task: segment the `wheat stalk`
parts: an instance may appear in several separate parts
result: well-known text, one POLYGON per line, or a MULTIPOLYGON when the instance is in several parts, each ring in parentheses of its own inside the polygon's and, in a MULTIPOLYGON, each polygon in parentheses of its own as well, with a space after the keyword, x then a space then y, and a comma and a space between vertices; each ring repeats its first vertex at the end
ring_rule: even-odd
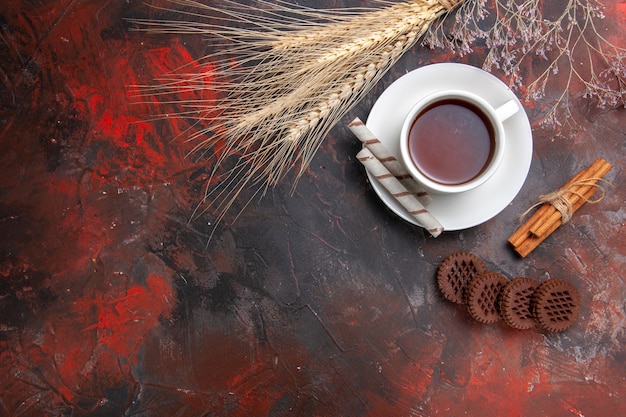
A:
POLYGON ((194 151, 207 152, 219 145, 223 152, 213 154, 216 161, 205 193, 195 215, 202 214, 210 205, 217 210, 217 220, 221 220, 245 188, 252 187, 257 195, 278 182, 297 165, 296 181, 302 176, 328 131, 362 98, 400 57, 417 42, 435 19, 451 10, 464 0, 417 0, 398 3, 377 0, 377 8, 360 9, 316 10, 279 1, 273 2, 260 1, 261 13, 229 0, 219 7, 190 0, 174 0, 186 20, 134 20, 146 31, 157 33, 200 34, 225 42, 226 49, 201 59, 209 68, 198 74, 184 68, 159 80, 156 85, 138 86, 141 95, 166 99, 177 94, 199 92, 211 84, 221 99, 198 100, 194 98, 168 101, 183 109, 171 117, 194 118, 200 127, 189 135, 189 139, 197 142, 194 151), (240 156, 235 165, 222 173, 221 168, 232 155, 240 156), (234 22, 246 22, 244 27, 230 26, 234 22))

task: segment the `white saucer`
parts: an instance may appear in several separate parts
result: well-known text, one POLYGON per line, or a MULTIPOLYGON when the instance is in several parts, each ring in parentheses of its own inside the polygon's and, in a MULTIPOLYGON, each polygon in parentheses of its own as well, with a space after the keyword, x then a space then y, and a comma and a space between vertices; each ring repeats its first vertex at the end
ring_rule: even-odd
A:
MULTIPOLYGON (((373 106, 365 124, 400 161, 399 137, 404 118, 415 103, 422 97, 444 88, 462 89, 479 95, 496 107, 512 99, 519 101, 512 91, 500 80, 487 72, 475 67, 456 63, 444 63, 424 66, 401 77, 386 89, 373 106)), ((485 222, 500 213, 515 197, 524 183, 530 167, 533 145, 531 128, 526 113, 522 110, 504 122, 506 139, 505 154, 499 169, 492 178, 474 190, 454 195, 444 195, 432 194, 432 201, 427 208, 441 223, 446 231, 466 229, 485 222)), ((384 203, 396 214, 410 223, 421 226, 380 184, 377 180, 368 173, 368 177, 375 191, 384 203)), ((520 109, 524 109, 520 102, 520 109)))

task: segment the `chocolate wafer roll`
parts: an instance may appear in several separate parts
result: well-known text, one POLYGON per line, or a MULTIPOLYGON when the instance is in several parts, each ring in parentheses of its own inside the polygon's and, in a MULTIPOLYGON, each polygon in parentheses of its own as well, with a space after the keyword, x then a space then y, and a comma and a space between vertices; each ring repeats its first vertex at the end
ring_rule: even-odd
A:
POLYGON ((407 210, 410 215, 414 217, 419 224, 426 228, 433 237, 436 237, 443 232, 443 227, 439 221, 422 205, 418 199, 401 184, 398 180, 372 153, 368 148, 364 148, 357 154, 357 158, 382 186, 407 210))
POLYGON ((404 166, 387 148, 361 120, 357 116, 348 126, 353 133, 372 153, 398 180, 409 192, 413 193, 424 206, 428 206, 432 199, 425 189, 418 183, 413 178, 409 173, 404 166))

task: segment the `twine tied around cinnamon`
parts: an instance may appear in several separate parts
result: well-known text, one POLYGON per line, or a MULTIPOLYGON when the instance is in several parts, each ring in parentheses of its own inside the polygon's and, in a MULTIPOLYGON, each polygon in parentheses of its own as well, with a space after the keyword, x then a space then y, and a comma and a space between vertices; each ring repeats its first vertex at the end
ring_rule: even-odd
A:
POLYGON ((597 158, 589 167, 579 172, 557 191, 539 197, 539 201, 523 214, 522 218, 534 208, 540 206, 507 240, 521 257, 525 257, 530 253, 544 240, 561 225, 570 220, 573 214, 586 203, 597 203, 603 199, 606 192, 605 188, 596 183, 602 181, 612 186, 613 184, 601 178, 611 170, 612 165, 602 158, 597 158), (598 190, 600 190, 599 197, 593 198, 598 190))
POLYGON ((570 221, 575 211, 571 200, 566 197, 569 195, 576 195, 586 203, 595 204, 603 200, 606 194, 606 189, 597 182, 601 181, 612 187, 613 185, 611 182, 599 177, 592 177, 573 182, 569 187, 562 189, 543 195, 539 196, 537 202, 527 209, 520 217, 521 222, 533 209, 546 203, 551 204, 561 215, 561 221, 564 224, 570 221), (590 198, 575 189, 580 186, 594 187, 601 194, 596 198, 590 198))

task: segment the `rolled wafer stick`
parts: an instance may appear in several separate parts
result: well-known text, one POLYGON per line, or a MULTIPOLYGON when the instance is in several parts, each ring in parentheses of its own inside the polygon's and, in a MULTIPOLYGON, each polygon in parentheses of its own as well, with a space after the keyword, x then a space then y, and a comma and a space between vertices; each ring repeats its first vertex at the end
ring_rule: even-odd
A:
POLYGON ((416 196, 424 206, 428 206, 432 199, 425 189, 413 179, 404 166, 385 146, 363 122, 357 117, 347 125, 353 133, 371 152, 402 184, 405 188, 416 196))
POLYGON ((366 146, 357 154, 357 158, 374 177, 411 215, 421 225, 434 237, 439 236, 444 230, 441 224, 420 202, 416 197, 403 186, 400 182, 373 154, 366 146))

